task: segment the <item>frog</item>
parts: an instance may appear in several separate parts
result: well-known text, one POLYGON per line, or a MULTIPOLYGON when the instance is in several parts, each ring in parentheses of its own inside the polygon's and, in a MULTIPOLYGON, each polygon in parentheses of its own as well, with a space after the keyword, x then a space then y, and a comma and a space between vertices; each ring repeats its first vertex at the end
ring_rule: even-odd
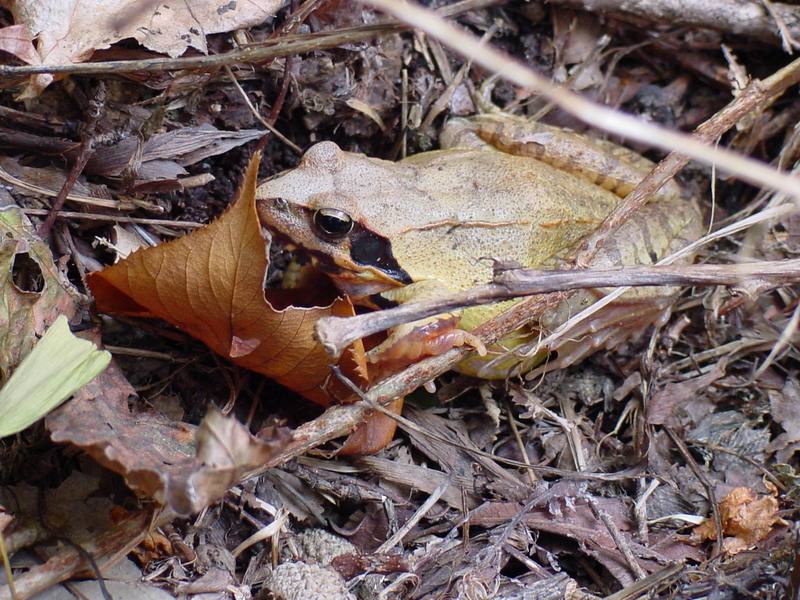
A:
MULTIPOLYGON (((652 162, 624 146, 558 127, 501 112, 450 119, 441 130, 440 149, 418 153, 395 162, 343 150, 332 141, 318 142, 306 151, 297 167, 269 179, 257 188, 256 205, 260 220, 271 233, 303 251, 355 304, 375 309, 453 294, 492 280, 494 262, 501 261, 535 269, 556 269, 568 267, 582 241, 591 235, 653 166, 652 162)), ((368 356, 375 373, 384 376, 425 357, 466 345, 476 349, 455 370, 481 379, 500 379, 524 372, 563 368, 600 349, 614 347, 651 324, 665 321, 678 287, 636 287, 599 312, 551 353, 521 354, 515 352, 607 293, 604 289, 580 290, 554 309, 533 319, 531 323, 487 348, 470 332, 514 304, 518 299, 469 308, 396 327, 368 356)), ((698 238, 704 229, 698 203, 671 180, 601 246, 590 266, 649 265, 698 238)))

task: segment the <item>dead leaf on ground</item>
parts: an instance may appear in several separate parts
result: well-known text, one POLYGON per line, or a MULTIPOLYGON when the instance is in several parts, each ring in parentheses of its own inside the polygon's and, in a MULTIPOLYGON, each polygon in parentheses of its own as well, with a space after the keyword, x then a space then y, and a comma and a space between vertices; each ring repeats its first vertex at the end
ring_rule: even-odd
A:
POLYGON ((686 412, 688 405, 702 397, 701 393, 708 388, 716 381, 725 376, 727 361, 723 358, 717 362, 709 372, 699 376, 681 381, 666 384, 661 388, 656 390, 647 406, 647 422, 651 425, 660 425, 667 424, 675 426, 681 423, 680 415, 675 412, 679 409, 686 412))
MULTIPOLYGON (((18 157, 0 156, 0 179, 16 188, 32 194, 55 197, 63 186, 67 176, 67 171, 54 166, 32 167, 23 165, 18 157)), ((73 184, 70 194, 74 196, 90 197, 102 200, 108 200, 107 206, 112 207, 116 205, 109 190, 104 185, 89 184, 80 176, 73 184)))
MULTIPOLYGON (((533 529, 561 536, 575 540, 590 551, 594 559, 601 563, 623 585, 630 584, 633 580, 630 568, 606 526, 593 513, 583 498, 576 494, 575 482, 563 481, 555 484, 547 493, 551 500, 529 510, 520 521, 533 529)), ((703 554, 684 538, 672 532, 652 533, 647 548, 629 537, 634 528, 629 509, 622 498, 594 497, 599 509, 607 514, 619 531, 625 535, 641 567, 647 572, 657 571, 669 560, 702 560, 703 554)), ((470 512, 470 524, 474 526, 489 527, 506 523, 518 517, 523 505, 511 502, 487 502, 470 512)))
POLYGON ((192 514, 218 499, 248 471, 262 465, 286 447, 291 438, 288 428, 272 428, 269 433, 270 439, 257 438, 233 417, 226 417, 213 406, 206 415, 197 432, 196 439, 197 446, 196 457, 191 463, 187 464, 171 479, 167 494, 167 503, 180 514, 192 514))
POLYGON ((352 314, 352 305, 337 299, 330 307, 302 308, 291 306, 277 311, 265 298, 264 284, 268 263, 268 243, 264 238, 255 206, 256 177, 260 153, 251 160, 237 200, 217 221, 182 238, 155 247, 137 251, 124 261, 89 276, 88 281, 100 311, 131 316, 161 318, 200 340, 216 352, 240 366, 262 374, 322 405, 331 404, 331 396, 325 388, 330 374, 328 355, 313 337, 313 325, 323 316, 352 314))
POLYGON ((136 172, 137 181, 145 181, 159 179, 169 179, 188 174, 183 167, 194 164, 207 158, 218 155, 263 136, 263 131, 251 129, 236 131, 219 130, 209 123, 197 126, 177 128, 170 131, 153 135, 139 148, 141 141, 137 136, 131 136, 110 147, 100 148, 86 164, 85 171, 91 174, 107 176, 120 176, 129 165, 135 154, 141 164, 136 172))
POLYGON ((54 442, 71 444, 82 449, 99 463, 124 477, 129 487, 138 493, 169 506, 181 514, 192 513, 221 498, 243 473, 263 463, 285 447, 291 437, 285 429, 275 430, 269 441, 256 438, 233 418, 229 418, 212 409, 198 428, 188 424, 174 421, 155 412, 136 413, 129 408, 128 399, 136 393, 113 361, 106 371, 76 393, 72 401, 53 411, 45 421, 54 442))
MULTIPOLYGON (((197 126, 178 128, 153 135, 144 142, 137 135, 130 135, 112 144, 96 146, 84 169, 84 174, 111 177, 127 176, 129 168, 135 178, 132 189, 152 189, 154 181, 160 184, 159 189, 165 188, 164 184, 172 182, 171 188, 179 189, 178 178, 189 174, 184 167, 223 153, 261 137, 264 131, 252 129, 234 131, 220 130, 209 123, 197 126)), ((0 156, 1 177, 9 183, 29 191, 55 196, 62 187, 67 175, 65 170, 54 167, 25 167, 18 158, 0 156)), ((64 156, 74 159, 80 145, 67 139, 37 135, 0 128, 4 144, 13 150, 64 156)), ((85 183, 82 176, 73 186, 71 194, 111 200, 111 194, 104 186, 85 183)))
MULTIPOLYGON (((752 489, 745 487, 734 488, 720 503, 719 507, 724 536, 723 547, 726 553, 733 555, 748 549, 767 537, 775 525, 786 525, 785 521, 778 516, 778 500, 772 495, 758 495, 752 489)), ((715 540, 717 536, 715 520, 710 518, 694 529, 694 536, 699 540, 715 540)))
MULTIPOLYGON (((22 483, 0 488, 0 504, 4 505, 15 517, 15 525, 25 529, 30 520, 39 524, 43 515, 46 519, 48 526, 76 542, 88 541, 111 526, 113 502, 106 496, 98 493, 100 486, 98 477, 74 471, 55 488, 43 490, 27 483, 22 483)), ((46 538, 45 532, 39 534, 46 538)))
POLYGON ((74 317, 78 294, 54 262, 50 248, 36 236, 30 222, 17 206, 0 209, 0 287, 3 307, 0 311, 0 376, 6 381, 12 369, 31 351, 37 338, 62 314, 68 319, 74 317))
POLYGON ((135 396, 135 391, 113 360, 106 371, 78 391, 71 401, 50 413, 44 422, 54 442, 72 444, 81 448, 99 463, 124 477, 128 485, 139 494, 151 497, 163 503, 166 482, 170 476, 170 467, 189 459, 194 455, 195 427, 185 423, 175 422, 157 413, 135 413, 129 407, 129 398, 135 396))
POLYGON ((768 451, 775 452, 777 463, 789 463, 792 457, 800 448, 800 384, 792 377, 787 377, 785 384, 780 392, 773 390, 768 391, 771 413, 774 420, 780 424, 784 431, 772 440, 767 447, 768 451))
POLYGON ((28 64, 40 64, 40 59, 37 53, 30 35, 23 25, 13 25, 0 29, 0 50, 8 53, 28 64))
MULTIPOLYGON (((55 2, 51 0, 4 0, 5 4, 13 14, 17 25, 24 25, 29 38, 36 39, 36 48, 42 64, 49 65, 77 63, 84 61, 97 49, 104 49, 125 38, 134 38, 146 48, 175 57, 180 56, 189 46, 207 54, 206 35, 231 31, 256 25, 273 16, 282 5, 284 0, 253 0, 239 3, 226 0, 198 0, 190 4, 182 0, 103 0, 66 0, 55 2)), ((53 81, 53 75, 35 75, 22 97, 34 97, 53 81)))

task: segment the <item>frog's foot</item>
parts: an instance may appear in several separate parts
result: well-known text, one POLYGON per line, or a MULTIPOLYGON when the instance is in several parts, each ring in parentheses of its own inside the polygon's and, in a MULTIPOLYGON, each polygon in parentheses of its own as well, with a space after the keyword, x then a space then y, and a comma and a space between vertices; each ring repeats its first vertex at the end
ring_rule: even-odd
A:
MULTIPOLYGON (((366 418, 347 439, 337 454, 342 456, 365 455, 375 454, 388 445, 394 437, 397 423, 391 416, 375 411, 369 414, 366 418)), ((393 401, 386 407, 388 411, 400 415, 403 405, 403 397, 393 401)))
POLYGON ((649 326, 661 327, 669 320, 673 298, 668 297, 643 301, 618 302, 606 307, 599 313, 579 324, 569 332, 568 339, 557 347, 554 354, 549 359, 527 373, 526 378, 531 379, 547 372, 571 366, 599 350, 613 350, 625 342, 635 340, 648 330, 649 326))
POLYGON ((470 346, 481 356, 486 355, 486 347, 478 337, 471 333, 457 327, 459 317, 452 316, 443 318, 436 318, 397 328, 385 342, 368 353, 368 358, 379 378, 399 371, 423 358, 441 354, 455 347, 470 346))

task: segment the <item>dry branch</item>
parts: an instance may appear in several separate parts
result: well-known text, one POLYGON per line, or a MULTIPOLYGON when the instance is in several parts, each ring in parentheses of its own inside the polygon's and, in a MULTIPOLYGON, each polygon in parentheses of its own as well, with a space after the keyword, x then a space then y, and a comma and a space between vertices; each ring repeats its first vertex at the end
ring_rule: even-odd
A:
MULTIPOLYGON (((760 162, 732 151, 718 148, 682 133, 675 132, 588 100, 562 86, 554 84, 513 57, 489 45, 485 45, 476 37, 450 24, 436 14, 417 5, 389 0, 358 0, 363 3, 379 8, 445 44, 459 54, 511 82, 540 95, 587 124, 624 138, 669 151, 678 149, 682 153, 705 164, 714 166, 748 183, 782 192, 800 201, 800 180, 760 162)), ((796 82, 800 76, 797 65, 793 62, 791 81, 796 82)))
MULTIPOLYGON (((60 74, 91 75, 138 72, 159 72, 192 69, 212 69, 227 65, 260 63, 279 58, 339 47, 402 31, 407 28, 402 22, 386 22, 303 35, 289 35, 265 41, 248 47, 214 55, 132 60, 124 60, 54 65, 0 65, 0 78, 21 77, 38 74, 60 74)), ((472 10, 502 3, 502 0, 464 0, 438 10, 438 14, 446 17, 453 16, 472 10)))
POLYGON ((318 338, 332 356, 339 356, 344 349, 356 340, 399 325, 450 311, 526 296, 568 290, 623 286, 728 285, 745 289, 756 288, 760 290, 800 282, 800 260, 766 261, 728 265, 637 266, 611 269, 565 270, 544 271, 529 269, 513 269, 496 274, 494 282, 466 290, 441 299, 410 303, 391 309, 344 318, 328 317, 320 320, 315 328, 318 338))
POLYGON ((785 40, 781 32, 782 27, 792 40, 800 40, 800 6, 771 2, 769 8, 773 11, 773 15, 761 1, 722 0, 620 0, 550 0, 550 4, 567 6, 592 12, 614 14, 642 18, 653 22, 704 28, 747 37, 771 44, 785 45, 785 40))

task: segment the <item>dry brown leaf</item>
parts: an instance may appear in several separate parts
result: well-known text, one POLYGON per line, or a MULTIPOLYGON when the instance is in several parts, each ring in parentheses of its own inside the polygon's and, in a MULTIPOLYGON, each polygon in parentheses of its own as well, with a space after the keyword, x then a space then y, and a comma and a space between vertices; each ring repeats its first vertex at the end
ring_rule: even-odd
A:
MULTIPOLYGON (((190 3, 183 0, 22 0, 6 0, 18 26, 23 24, 29 37, 37 39, 37 50, 42 64, 51 65, 77 63, 86 60, 94 50, 108 48, 114 43, 126 38, 133 38, 150 50, 178 57, 189 47, 207 53, 206 35, 230 31, 255 25, 274 15, 283 4, 283 0, 252 0, 248 2, 232 2, 228 0, 196 0, 190 3)), ((54 80, 52 75, 36 75, 24 96, 35 96, 54 80)))
POLYGON ((784 431, 775 437, 768 446, 768 451, 775 452, 777 463, 789 463, 794 455, 800 448, 800 384, 792 377, 787 377, 785 384, 781 390, 768 390, 767 392, 770 402, 770 414, 775 421, 780 424, 784 431))
MULTIPOLYGON (((575 482, 561 481, 554 484, 549 492, 554 500, 541 507, 537 506, 525 513, 522 522, 532 529, 572 539, 591 551, 593 558, 599 562, 621 583, 632 581, 630 568, 606 526, 595 516, 585 500, 579 497, 585 493, 577 488, 575 482)), ((704 555, 686 539, 670 531, 652 532, 647 549, 629 537, 629 543, 640 566, 647 572, 657 571, 668 561, 692 560, 701 561, 704 555)), ((487 502, 470 512, 470 525, 480 527, 491 527, 505 524, 514 519, 519 519, 522 506, 515 502, 487 502)), ((610 518, 619 531, 625 534, 635 529, 630 517, 630 511, 623 498, 613 498, 595 497, 595 501, 600 510, 610 518)))
POLYGON ((254 437, 233 418, 224 417, 213 408, 198 427, 175 421, 155 412, 135 413, 129 408, 128 399, 136 393, 113 361, 106 371, 80 390, 71 401, 52 412, 45 421, 54 442, 72 444, 82 449, 99 463, 124 477, 128 486, 139 494, 168 505, 181 514, 196 512, 222 497, 227 490, 244 472, 264 463, 288 443, 291 434, 285 428, 271 431, 271 439, 265 441, 254 437))
POLYGON ((724 377, 726 373, 727 362, 724 358, 715 363, 712 370, 700 376, 681 381, 666 384, 663 388, 658 389, 653 393, 652 400, 648 402, 646 416, 648 424, 655 425, 667 424, 674 426, 679 423, 678 409, 685 411, 687 406, 701 398, 701 392, 709 388, 716 381, 724 377))
POLYGON ((40 60, 29 34, 25 27, 21 25, 13 25, 0 29, 0 50, 11 54, 27 64, 39 64, 40 60))
POLYGON ((0 209, 0 291, 2 306, 0 310, 0 378, 6 379, 9 373, 32 348, 37 338, 63 313, 69 320, 75 313, 78 294, 55 264, 49 247, 36 236, 30 222, 17 206, 0 209))
POLYGON ((206 415, 197 432, 196 439, 197 447, 195 460, 183 466, 170 481, 166 501, 178 514, 190 514, 198 511, 219 498, 247 472, 265 463, 284 448, 292 438, 288 428, 273 428, 268 439, 256 438, 233 417, 226 417, 213 406, 206 415))
POLYGON ((183 464, 194 455, 195 426, 173 421, 157 413, 133 413, 129 407, 129 398, 135 395, 135 391, 112 359, 108 368, 91 382, 79 390, 71 400, 49 414, 44 422, 54 442, 72 444, 81 448, 100 464, 124 477, 128 485, 139 494, 151 497, 163 503, 168 482, 175 465, 183 464))
POLYGON ((13 513, 17 523, 23 523, 27 520, 34 520, 39 523, 43 516, 39 511, 44 511, 48 525, 58 530, 60 534, 76 542, 86 542, 112 525, 113 502, 106 496, 99 493, 100 487, 98 477, 75 470, 55 488, 42 489, 28 483, 22 483, 0 488, 0 501, 13 513))
POLYGON ((140 164, 135 177, 140 180, 172 178, 188 174, 183 167, 194 164, 209 157, 224 153, 235 147, 245 144, 262 136, 265 132, 252 129, 233 131, 220 130, 208 123, 196 126, 178 128, 167 132, 155 134, 142 144, 136 136, 129 137, 112 146, 104 148, 93 155, 88 161, 85 169, 86 173, 107 176, 119 176, 128 168, 135 154, 140 164))
MULTIPOLYGON (((778 501, 773 495, 758 495, 751 489, 747 487, 739 487, 734 489, 720 502, 719 507, 724 536, 723 547, 726 553, 733 555, 748 549, 767 537, 774 526, 786 523, 778 516, 778 501)), ((713 519, 708 519, 694 529, 694 536, 700 540, 713 540, 717 538, 716 524, 713 519)))
POLYGON ((331 395, 325 388, 330 373, 328 356, 313 337, 313 325, 322 316, 352 314, 352 306, 340 299, 329 307, 276 309, 266 300, 263 287, 268 264, 268 242, 264 239, 255 206, 256 177, 260 154, 251 159, 238 199, 217 221, 178 240, 136 252, 127 259, 88 278, 99 311, 133 316, 162 318, 202 341, 214 351, 241 366, 269 377, 319 404, 331 404, 331 395))

